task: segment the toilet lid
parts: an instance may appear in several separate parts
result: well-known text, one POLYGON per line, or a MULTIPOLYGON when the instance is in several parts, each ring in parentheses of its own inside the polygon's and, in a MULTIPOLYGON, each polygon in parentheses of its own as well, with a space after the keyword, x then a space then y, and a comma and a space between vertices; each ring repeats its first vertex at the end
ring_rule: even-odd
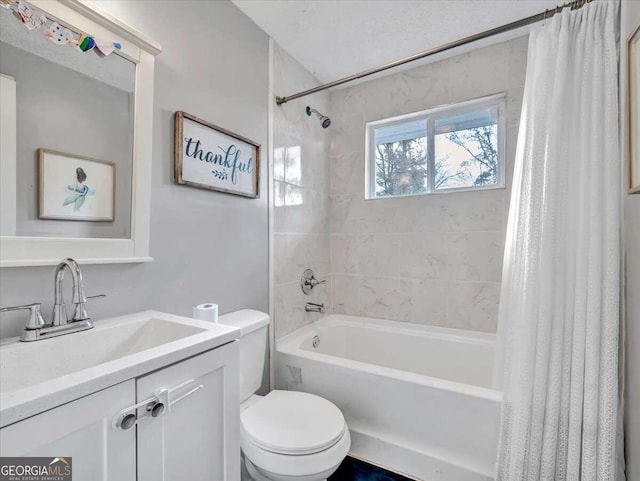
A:
POLYGON ((241 415, 242 434, 251 442, 261 448, 271 452, 285 454, 307 454, 316 453, 332 446, 341 438, 345 430, 345 421, 341 412, 335 405, 323 398, 308 393, 275 390, 268 394, 259 402, 243 411, 241 415))

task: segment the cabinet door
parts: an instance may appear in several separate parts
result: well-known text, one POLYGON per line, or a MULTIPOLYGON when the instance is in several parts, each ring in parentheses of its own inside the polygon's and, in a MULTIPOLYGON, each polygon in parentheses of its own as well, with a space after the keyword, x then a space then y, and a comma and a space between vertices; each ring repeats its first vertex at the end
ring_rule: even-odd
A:
POLYGON ((239 402, 239 343, 236 341, 137 379, 137 391, 138 403, 153 397, 157 390, 170 389, 173 401, 160 416, 141 419, 138 425, 138 481, 240 481, 239 402))
POLYGON ((72 457, 73 480, 82 481, 136 481, 136 444, 135 429, 123 430, 112 427, 112 422, 120 410, 135 403, 135 380, 130 380, 71 402, 0 429, 0 456, 61 457, 72 457))

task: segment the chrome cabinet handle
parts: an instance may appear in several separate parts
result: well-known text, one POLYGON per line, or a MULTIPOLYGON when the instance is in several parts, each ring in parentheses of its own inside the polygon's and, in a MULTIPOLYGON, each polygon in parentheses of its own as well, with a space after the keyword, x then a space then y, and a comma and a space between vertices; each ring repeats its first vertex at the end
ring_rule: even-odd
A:
POLYGON ((137 413, 139 407, 147 406, 147 412, 149 412, 149 407, 153 402, 158 400, 155 398, 147 399, 134 405, 133 405, 121 410, 114 418, 112 423, 112 427, 124 430, 130 429, 131 428, 150 416, 146 415, 138 418, 137 413))
POLYGON ((124 430, 127 430, 131 428, 136 424, 137 418, 135 414, 131 413, 128 414, 126 414, 119 422, 117 426, 124 430))
POLYGON ((171 398, 172 393, 185 388, 194 382, 193 378, 168 389, 164 388, 156 390, 153 397, 144 400, 136 404, 121 410, 112 421, 112 427, 125 430, 131 428, 137 424, 148 418, 158 418, 170 412, 173 406, 205 387, 201 384, 197 385, 185 393, 179 396, 175 400, 171 398), (145 407, 144 414, 139 417, 137 415, 138 409, 145 407))
POLYGON ((165 409, 165 407, 164 403, 160 402, 153 402, 148 404, 146 409, 150 414, 154 418, 158 417, 162 415, 165 409))

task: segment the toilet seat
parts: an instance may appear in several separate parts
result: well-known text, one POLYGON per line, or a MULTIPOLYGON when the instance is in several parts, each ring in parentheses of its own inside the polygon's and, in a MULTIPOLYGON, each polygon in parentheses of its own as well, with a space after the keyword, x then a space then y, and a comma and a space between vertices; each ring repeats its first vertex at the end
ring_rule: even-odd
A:
POLYGON ((259 448, 273 453, 289 455, 301 455, 318 453, 336 444, 342 437, 346 429, 346 423, 340 410, 332 403, 318 396, 301 392, 275 390, 241 413, 241 436, 259 448))
POLYGON ((348 454, 352 442, 347 428, 336 444, 325 450, 317 453, 305 455, 290 455, 274 453, 264 450, 249 442, 245 438, 241 438, 241 448, 246 461, 248 461, 258 469, 267 480, 295 480, 299 481, 314 480, 323 480, 333 473, 348 454))
POLYGON ((266 474, 268 479, 324 479, 334 471, 348 453, 351 441, 349 432, 342 414, 338 408, 329 401, 311 394, 291 391, 273 391, 241 412, 241 448, 248 461, 266 474), (324 477, 316 477, 324 473, 324 477))

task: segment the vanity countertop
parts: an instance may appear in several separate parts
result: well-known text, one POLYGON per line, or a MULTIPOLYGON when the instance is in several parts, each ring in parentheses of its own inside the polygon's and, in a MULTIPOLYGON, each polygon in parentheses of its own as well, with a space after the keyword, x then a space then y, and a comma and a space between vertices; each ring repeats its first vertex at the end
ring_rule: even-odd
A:
POLYGON ((0 342, 0 428, 68 402, 231 342, 240 338, 240 332, 237 328, 154 311, 145 311, 139 313, 98 321, 92 329, 50 339, 31 342, 20 342, 17 337, 0 342))

